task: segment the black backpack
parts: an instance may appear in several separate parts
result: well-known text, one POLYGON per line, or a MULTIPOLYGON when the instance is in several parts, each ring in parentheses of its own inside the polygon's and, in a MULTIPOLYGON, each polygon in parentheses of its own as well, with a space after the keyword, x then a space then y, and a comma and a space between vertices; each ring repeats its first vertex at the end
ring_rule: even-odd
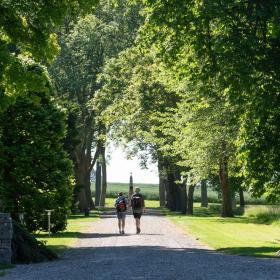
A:
POLYGON ((123 212, 127 210, 127 206, 125 200, 125 198, 123 198, 119 200, 116 206, 118 212, 123 212))
POLYGON ((142 202, 143 199, 141 194, 134 194, 131 199, 131 205, 133 209, 138 209, 142 208, 143 203, 142 202))

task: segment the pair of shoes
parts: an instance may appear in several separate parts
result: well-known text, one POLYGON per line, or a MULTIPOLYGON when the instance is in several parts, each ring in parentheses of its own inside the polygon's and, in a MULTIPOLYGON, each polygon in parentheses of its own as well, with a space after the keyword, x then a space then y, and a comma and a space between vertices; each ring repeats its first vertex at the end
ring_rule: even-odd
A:
POLYGON ((123 231, 122 229, 121 234, 125 234, 124 229, 123 231))
POLYGON ((136 235, 137 233, 138 235, 141 231, 141 229, 137 227, 136 235))

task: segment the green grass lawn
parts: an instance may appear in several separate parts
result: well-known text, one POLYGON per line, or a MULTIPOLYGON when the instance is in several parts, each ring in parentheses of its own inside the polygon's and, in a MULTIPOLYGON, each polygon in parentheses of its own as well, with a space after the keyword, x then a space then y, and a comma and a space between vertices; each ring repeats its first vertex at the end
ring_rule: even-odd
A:
MULTIPOLYGON (((146 198, 152 200, 157 200, 159 196, 159 188, 158 184, 143 184, 139 183, 141 184, 134 184, 134 187, 138 186, 141 190, 141 192, 144 196, 146 198)), ((122 192, 126 195, 128 194, 129 188, 129 184, 127 183, 108 183, 107 190, 107 194, 106 196, 110 198, 114 198, 117 194, 117 193, 122 192)), ((94 193, 95 187, 93 182, 92 186, 93 194, 94 196, 94 193)))
MULTIPOLYGON (((82 231, 89 227, 93 222, 97 220, 99 216, 97 211, 93 211, 95 212, 91 212, 89 217, 85 217, 85 216, 81 214, 77 215, 71 215, 68 220, 68 224, 67 229, 63 232, 52 234, 49 238, 48 233, 44 232, 40 232, 35 235, 38 240, 45 242, 48 247, 52 249, 59 254, 63 250, 67 249, 73 246, 77 241, 82 231)), ((0 277, 5 275, 5 270, 14 267, 14 265, 6 265, 0 264, 0 277)))
POLYGON ((6 273, 5 270, 8 269, 15 267, 14 265, 10 265, 0 264, 0 277, 5 276, 6 273))
POLYGON ((37 239, 46 242, 46 245, 55 251, 59 253, 61 250, 66 249, 73 246, 77 241, 80 235, 81 231, 85 230, 88 227, 97 219, 98 219, 98 212, 94 211, 95 212, 91 212, 89 217, 85 217, 85 216, 81 214, 77 215, 71 215, 68 220, 68 225, 66 230, 65 231, 53 234, 49 237, 47 232, 41 232, 37 234, 36 235, 37 239))
POLYGON ((268 257, 273 257, 280 248, 280 224, 279 220, 280 216, 280 209, 261 206, 248 206, 246 210, 247 214, 233 218, 220 218, 216 207, 210 207, 209 209, 201 208, 196 203, 194 210, 194 216, 186 216, 175 213, 167 212, 168 217, 178 225, 191 234, 198 238, 202 242, 218 250, 232 254, 268 257), (264 219, 264 217, 270 217, 274 215, 274 219, 264 219))
MULTIPOLYGON (((119 192, 123 192, 127 194, 129 189, 129 184, 127 183, 108 183, 108 185, 107 189, 108 193, 113 192, 114 192, 117 194, 119 192)), ((133 184, 135 188, 136 186, 140 188, 142 193, 153 194, 158 193, 159 189, 158 184, 146 184, 141 183, 137 184, 133 184)))

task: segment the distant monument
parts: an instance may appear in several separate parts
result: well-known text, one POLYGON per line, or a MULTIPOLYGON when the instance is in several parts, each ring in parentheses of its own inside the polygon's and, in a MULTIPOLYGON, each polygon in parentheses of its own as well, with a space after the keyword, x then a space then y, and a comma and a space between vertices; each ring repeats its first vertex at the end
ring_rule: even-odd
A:
POLYGON ((134 191, 133 188, 133 180, 132 173, 130 173, 129 188, 128 195, 129 205, 130 203, 130 199, 134 191))

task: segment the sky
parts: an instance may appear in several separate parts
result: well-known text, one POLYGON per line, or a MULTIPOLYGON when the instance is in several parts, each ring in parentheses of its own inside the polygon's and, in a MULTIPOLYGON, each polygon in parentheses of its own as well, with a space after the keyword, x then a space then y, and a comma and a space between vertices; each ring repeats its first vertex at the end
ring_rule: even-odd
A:
POLYGON ((107 164, 107 178, 108 182, 112 182, 129 183, 130 172, 132 172, 133 178, 134 183, 149 183, 158 184, 159 179, 158 178, 157 168, 155 164, 151 164, 148 169, 141 169, 139 162, 137 158, 130 160, 127 159, 125 153, 121 148, 115 147, 110 147, 110 159, 107 164))

